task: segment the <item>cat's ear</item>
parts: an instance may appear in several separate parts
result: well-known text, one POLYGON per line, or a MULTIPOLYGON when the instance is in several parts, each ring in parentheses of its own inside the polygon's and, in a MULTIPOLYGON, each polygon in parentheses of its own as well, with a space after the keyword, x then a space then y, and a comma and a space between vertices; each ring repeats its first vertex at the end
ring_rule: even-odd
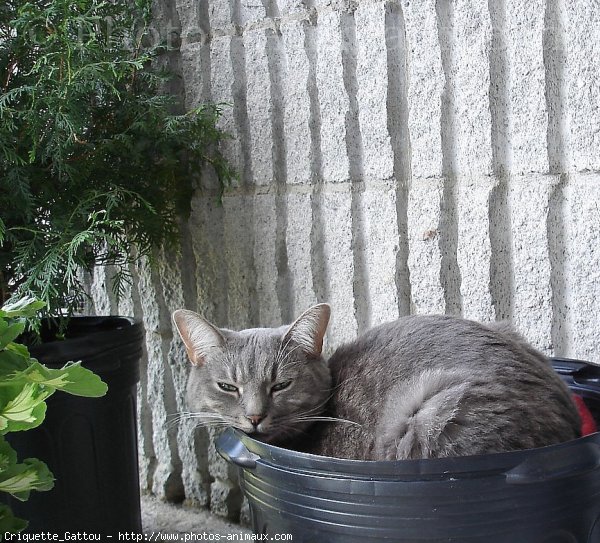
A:
POLYGON ((190 360, 194 365, 200 365, 204 363, 209 352, 216 348, 221 348, 224 343, 224 338, 217 328, 196 313, 189 310, 181 309, 175 311, 172 316, 174 322, 186 348, 187 353, 190 360))
POLYGON ((323 339, 326 331, 330 316, 330 306, 327 304, 317 304, 306 311, 288 328, 283 337, 283 342, 291 340, 300 346, 308 355, 317 357, 321 354, 323 343, 323 339))

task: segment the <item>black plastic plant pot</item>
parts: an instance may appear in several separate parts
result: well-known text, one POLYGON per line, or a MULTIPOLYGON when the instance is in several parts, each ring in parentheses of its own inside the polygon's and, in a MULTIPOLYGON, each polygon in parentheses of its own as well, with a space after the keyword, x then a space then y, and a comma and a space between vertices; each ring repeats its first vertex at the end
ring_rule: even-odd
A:
POLYGON ((65 340, 55 341, 50 327, 43 330, 44 343, 30 349, 31 355, 50 367, 61 367, 69 361, 82 361, 82 365, 98 374, 108 384, 108 392, 103 398, 82 398, 58 392, 49 398, 46 419, 41 426, 33 430, 9 434, 9 439, 21 458, 34 457, 46 462, 56 478, 54 489, 48 492, 32 492, 28 502, 9 501, 14 514, 29 521, 28 533, 46 531, 59 534, 78 531, 117 536, 118 532, 141 532, 140 496, 138 475, 136 385, 139 380, 139 361, 142 354, 143 326, 132 319, 121 317, 77 317, 70 320, 65 340))
MULTIPOLYGON (((570 442, 543 448, 478 456, 389 462, 367 462, 321 457, 278 448, 255 440, 236 430, 228 429, 220 438, 218 449, 222 456, 239 467, 241 486, 248 499, 254 532, 274 537, 290 534, 294 543, 352 543, 381 541, 408 543, 428 542, 481 543, 600 543, 600 434, 596 433, 570 442)), ((553 361, 555 368, 575 393, 580 394, 596 418, 600 410, 600 369, 582 362, 557 359, 553 361)))

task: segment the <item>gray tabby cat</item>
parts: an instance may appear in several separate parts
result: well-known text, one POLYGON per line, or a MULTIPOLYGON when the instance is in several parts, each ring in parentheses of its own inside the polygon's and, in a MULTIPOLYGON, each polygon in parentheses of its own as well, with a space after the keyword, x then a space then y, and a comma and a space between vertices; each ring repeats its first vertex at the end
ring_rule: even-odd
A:
POLYGON ((188 384, 187 397, 192 417, 205 424, 234 427, 265 441, 327 456, 371 460, 389 460, 470 455, 538 447, 574 439, 580 435, 580 420, 568 389, 552 369, 547 358, 506 327, 498 324, 485 325, 451 316, 410 316, 373 328, 353 342, 338 348, 326 364, 321 355, 323 340, 330 314, 329 305, 321 304, 310 308, 290 326, 239 331, 219 329, 192 311, 179 310, 172 314, 193 365, 188 384))

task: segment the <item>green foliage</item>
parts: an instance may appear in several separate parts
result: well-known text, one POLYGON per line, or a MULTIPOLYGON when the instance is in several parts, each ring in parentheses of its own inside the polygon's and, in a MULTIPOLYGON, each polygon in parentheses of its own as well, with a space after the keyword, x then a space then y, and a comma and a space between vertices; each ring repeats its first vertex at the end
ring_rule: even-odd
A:
POLYGON ((203 165, 212 164, 223 187, 233 175, 216 146, 225 135, 215 127, 221 108, 210 104, 178 115, 173 97, 165 90, 172 77, 159 68, 157 58, 167 50, 163 44, 152 44, 150 31, 151 0, 124 2, 94 0, 3 0, 0 6, 0 220, 0 298, 34 296, 44 301, 50 314, 69 313, 80 303, 83 292, 78 271, 99 264, 113 264, 118 268, 116 290, 122 289, 133 256, 150 255, 153 248, 176 240, 179 217, 188 213, 192 191, 203 165))
MULTIPOLYGON (((46 399, 58 390, 81 396, 96 397, 103 396, 107 390, 106 384, 97 376, 77 363, 71 363, 60 369, 49 369, 30 356, 27 347, 13 341, 24 331, 26 319, 31 318, 43 307, 43 302, 32 299, 25 299, 0 309, 0 491, 9 493, 16 498, 23 501, 27 500, 31 490, 44 491, 53 488, 53 477, 47 466, 39 460, 30 458, 19 463, 15 452, 4 437, 9 432, 28 430, 40 425, 44 419, 46 411, 46 399)), ((25 528, 27 523, 14 517, 7 506, 0 505, 0 534, 19 531, 25 528)))

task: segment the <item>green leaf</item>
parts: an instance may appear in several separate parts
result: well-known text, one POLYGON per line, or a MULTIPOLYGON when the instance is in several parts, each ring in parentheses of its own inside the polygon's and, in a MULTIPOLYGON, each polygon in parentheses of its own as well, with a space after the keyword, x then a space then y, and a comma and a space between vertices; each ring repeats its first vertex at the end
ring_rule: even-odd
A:
POLYGON ((54 485, 54 478, 52 474, 45 463, 37 459, 30 458, 25 460, 20 464, 16 464, 7 469, 0 472, 0 491, 9 493, 19 500, 24 501, 28 499, 31 490, 42 491, 46 491, 52 489, 54 485))
POLYGON ((22 373, 15 375, 15 379, 22 379, 32 383, 42 385, 48 389, 60 390, 74 395, 90 397, 100 397, 105 395, 107 391, 107 385, 95 374, 91 371, 82 367, 80 362, 69 364, 60 369, 54 369, 48 368, 36 361, 32 361, 30 367, 22 373))
POLYGON ((53 393, 52 389, 45 388, 33 383, 0 388, 0 400, 6 400, 5 404, 0 410, 0 433, 5 433, 11 431, 18 431, 30 429, 39 426, 43 421, 45 417, 46 407, 45 400, 53 393))
POLYGON ((10 351, 16 355, 24 359, 29 360, 30 358, 29 350, 25 345, 17 343, 11 343, 6 346, 6 350, 10 351))
POLYGON ((23 298, 13 303, 7 304, 0 309, 0 317, 14 318, 17 317, 34 317, 40 309, 44 308, 45 303, 32 297, 23 297, 23 298))
POLYGON ((8 469, 11 465, 16 464, 17 460, 17 454, 11 446, 1 434, 0 437, 0 473, 8 469))
POLYGON ((7 346, 4 350, 0 351, 0 383, 5 380, 9 380, 10 376, 26 370, 29 366, 29 360, 30 360, 28 351, 24 346, 14 343, 7 346))
POLYGON ((0 535, 3 536, 8 533, 13 534, 20 532, 26 528, 28 524, 28 522, 22 519, 20 519, 14 516, 10 508, 6 505, 0 503, 0 535))
POLYGON ((0 349, 5 347, 17 338, 21 334, 22 334, 25 328, 25 321, 18 321, 10 324, 4 329, 0 329, 0 349))

